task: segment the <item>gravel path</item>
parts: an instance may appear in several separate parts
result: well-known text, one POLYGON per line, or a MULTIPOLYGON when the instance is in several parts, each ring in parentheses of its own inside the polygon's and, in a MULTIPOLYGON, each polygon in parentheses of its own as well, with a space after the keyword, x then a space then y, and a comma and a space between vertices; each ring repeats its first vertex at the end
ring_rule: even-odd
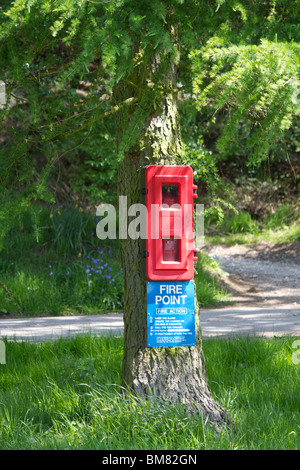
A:
POLYGON ((300 244, 287 245, 279 247, 274 247, 268 243, 259 243, 261 244, 235 245, 230 247, 222 246, 206 246, 205 251, 219 263, 223 271, 223 281, 225 286, 232 294, 233 305, 229 307, 203 310, 201 314, 201 323, 203 327, 204 336, 227 336, 239 334, 250 334, 261 335, 270 337, 287 335, 300 336, 300 244))
POLYGON ((280 257, 271 249, 269 244, 261 244, 257 245, 236 245, 229 247, 219 246, 207 247, 206 250, 221 266, 225 272, 224 281, 233 294, 232 300, 236 302, 236 307, 247 304, 254 306, 272 306, 277 307, 287 305, 292 305, 300 307, 300 254, 295 253, 294 256, 285 256, 282 252, 280 257))

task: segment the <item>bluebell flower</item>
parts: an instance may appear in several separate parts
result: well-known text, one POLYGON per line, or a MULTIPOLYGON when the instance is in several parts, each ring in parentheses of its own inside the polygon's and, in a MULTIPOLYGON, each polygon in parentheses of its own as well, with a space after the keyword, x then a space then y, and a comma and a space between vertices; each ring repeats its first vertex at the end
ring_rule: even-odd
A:
POLYGON ((53 272, 50 272, 49 274, 50 276, 53 275, 53 272))

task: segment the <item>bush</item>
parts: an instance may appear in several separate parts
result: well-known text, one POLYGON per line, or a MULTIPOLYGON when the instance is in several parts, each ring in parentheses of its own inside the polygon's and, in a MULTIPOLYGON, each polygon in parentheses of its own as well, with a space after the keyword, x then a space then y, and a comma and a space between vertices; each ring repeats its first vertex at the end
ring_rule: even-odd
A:
POLYGON ((253 233, 257 231, 257 225, 248 212, 244 211, 239 211, 237 214, 233 214, 232 216, 225 219, 224 222, 224 231, 231 233, 244 233, 248 232, 253 233))

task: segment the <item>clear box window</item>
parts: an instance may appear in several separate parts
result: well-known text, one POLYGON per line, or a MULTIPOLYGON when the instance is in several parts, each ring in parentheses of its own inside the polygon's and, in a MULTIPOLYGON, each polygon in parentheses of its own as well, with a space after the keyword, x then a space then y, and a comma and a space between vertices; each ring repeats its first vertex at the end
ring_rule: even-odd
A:
POLYGON ((169 239, 162 239, 163 247, 163 261, 175 262, 179 262, 179 239, 171 238, 169 239))
POLYGON ((162 204, 165 204, 169 206, 169 207, 173 205, 174 204, 178 204, 178 185, 174 184, 163 184, 162 187, 162 204))

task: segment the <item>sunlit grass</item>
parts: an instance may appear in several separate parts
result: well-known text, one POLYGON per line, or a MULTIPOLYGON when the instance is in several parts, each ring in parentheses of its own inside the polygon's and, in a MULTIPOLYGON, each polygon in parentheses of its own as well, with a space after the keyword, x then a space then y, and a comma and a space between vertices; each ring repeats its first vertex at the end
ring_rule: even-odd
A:
POLYGON ((278 228, 269 228, 267 227, 261 230, 257 230, 256 232, 252 233, 248 232, 242 233, 222 233, 222 229, 217 233, 219 234, 206 236, 206 242, 210 244, 217 244, 219 243, 228 245, 237 243, 238 244, 250 243, 269 242, 275 244, 287 243, 300 242, 300 223, 295 223, 291 225, 278 228))
POLYGON ((123 396, 120 389, 123 349, 123 338, 81 335, 77 337, 36 344, 11 342, 6 343, 7 365, 0 365, 0 449, 142 449, 171 449, 300 449, 300 399, 299 395, 300 377, 300 365, 293 363, 294 342, 293 338, 262 339, 244 338, 213 340, 203 340, 210 388, 217 402, 226 407, 235 423, 231 429, 224 429, 218 434, 199 417, 191 418, 181 406, 162 408, 146 401, 123 396))
POLYGON ((229 213, 224 216, 224 219, 217 221, 216 217, 207 216, 205 221, 206 241, 209 243, 216 243, 231 244, 236 243, 241 244, 246 243, 269 242, 274 244, 289 243, 300 241, 299 200, 292 203, 283 203, 271 207, 259 218, 254 219, 249 212, 242 210, 235 213, 229 213))
POLYGON ((221 269, 218 263, 207 255, 201 252, 199 255, 199 260, 196 266, 195 283, 198 302, 200 307, 209 307, 222 302, 226 302, 230 301, 230 296, 222 286, 220 281, 221 273, 221 269))

